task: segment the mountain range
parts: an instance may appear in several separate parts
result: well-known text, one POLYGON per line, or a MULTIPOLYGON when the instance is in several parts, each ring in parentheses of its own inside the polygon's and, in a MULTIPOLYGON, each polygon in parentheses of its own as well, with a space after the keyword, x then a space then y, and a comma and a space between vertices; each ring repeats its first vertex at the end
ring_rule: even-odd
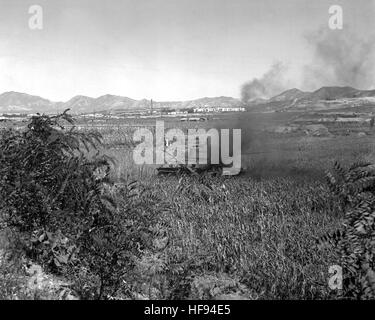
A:
POLYGON ((271 101, 293 101, 297 100, 302 101, 309 101, 330 100, 347 99, 367 97, 375 97, 375 90, 361 90, 350 87, 346 87, 323 87, 315 91, 311 92, 305 92, 295 88, 286 91, 268 100, 271 101))
POLYGON ((311 92, 303 91, 296 88, 287 90, 269 99, 250 103, 250 108, 255 111, 309 111, 331 109, 335 109, 344 106, 367 105, 373 105, 375 102, 375 90, 361 90, 351 87, 325 86, 311 92))
MULTIPOLYGON (((73 114, 82 114, 95 112, 114 113, 136 110, 143 110, 150 109, 151 101, 145 99, 137 100, 122 96, 110 95, 108 94, 95 98, 79 95, 65 102, 54 102, 40 97, 12 91, 13 92, 6 92, 0 95, 0 113, 53 113, 60 112, 69 108, 73 114)), ((242 106, 243 104, 240 100, 230 97, 223 97, 202 98, 194 100, 184 101, 173 101, 161 102, 153 101, 153 108, 158 109, 163 108, 176 109, 200 107, 211 107, 218 106, 223 107, 242 106)))
MULTIPOLYGON (((12 91, 0 94, 0 113, 54 113, 69 109, 75 114, 85 114, 94 112, 113 113, 119 113, 127 111, 142 110, 150 109, 151 104, 150 100, 143 99, 137 100, 122 96, 112 95, 108 94, 95 98, 79 95, 65 102, 54 102, 44 98, 37 96, 12 91)), ((253 108, 254 106, 261 107, 265 105, 270 109, 297 107, 301 105, 305 106, 320 101, 328 101, 344 99, 351 99, 369 97, 375 97, 375 90, 361 90, 350 87, 323 87, 315 91, 311 92, 302 91, 296 88, 285 91, 267 100, 259 100, 246 104, 249 109, 253 108)), ((246 105, 239 100, 234 98, 221 96, 222 97, 207 97, 195 100, 181 101, 171 101, 161 102, 153 101, 153 109, 159 109, 163 108, 176 109, 203 107, 233 107, 246 105)))

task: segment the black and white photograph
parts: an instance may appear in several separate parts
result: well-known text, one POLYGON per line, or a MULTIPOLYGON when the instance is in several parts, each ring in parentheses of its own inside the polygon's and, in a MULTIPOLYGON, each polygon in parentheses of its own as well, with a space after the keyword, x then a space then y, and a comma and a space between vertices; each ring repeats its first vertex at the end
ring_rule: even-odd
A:
POLYGON ((375 0, 107 0, 0 0, 0 300, 99 300, 143 303, 137 316, 173 318, 188 316, 224 317, 236 313, 235 301, 274 300, 371 300, 375 298, 375 0))

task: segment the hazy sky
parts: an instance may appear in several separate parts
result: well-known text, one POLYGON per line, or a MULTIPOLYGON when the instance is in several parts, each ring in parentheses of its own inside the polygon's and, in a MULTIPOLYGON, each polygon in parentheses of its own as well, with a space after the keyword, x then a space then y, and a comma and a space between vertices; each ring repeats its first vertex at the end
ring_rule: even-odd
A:
POLYGON ((291 65, 291 75, 297 77, 300 66, 308 64, 311 58, 311 51, 306 40, 306 35, 320 28, 328 28, 328 9, 330 5, 341 4, 344 10, 344 30, 330 32, 345 32, 348 25, 358 36, 367 37, 373 34, 375 17, 374 1, 366 0, 347 1, 307 0, 110 0, 32 0, 0 0, 0 93, 6 91, 19 91, 42 96, 52 100, 66 100, 78 94, 96 97, 108 93, 137 98, 152 98, 156 100, 182 100, 210 96, 225 95, 239 97, 241 84, 265 73, 275 61, 279 61, 291 65), (29 5, 37 4, 43 7, 44 26, 42 30, 29 30, 29 5))

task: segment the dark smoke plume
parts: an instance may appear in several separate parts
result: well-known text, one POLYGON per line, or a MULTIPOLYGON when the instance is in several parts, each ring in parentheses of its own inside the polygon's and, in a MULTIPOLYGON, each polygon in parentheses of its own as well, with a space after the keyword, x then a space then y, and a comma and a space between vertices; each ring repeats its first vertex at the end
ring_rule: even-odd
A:
POLYGON ((323 86, 350 86, 359 89, 375 89, 375 42, 373 38, 364 39, 352 33, 348 27, 342 30, 332 30, 325 28, 313 32, 306 36, 306 40, 311 48, 312 55, 312 59, 309 64, 304 66, 300 72, 300 80, 296 79, 292 80, 287 77, 288 67, 280 62, 276 63, 260 78, 256 78, 242 85, 241 90, 241 95, 242 101, 246 103, 262 99, 267 99, 293 87, 297 87, 306 91, 314 91, 323 86))
POLYGON ((365 40, 350 32, 348 28, 334 31, 326 28, 310 34, 306 38, 313 51, 313 59, 311 64, 304 67, 301 87, 311 90, 315 90, 322 86, 351 86, 360 89, 371 89, 374 87, 375 63, 375 56, 373 39, 365 40))
POLYGON ((283 91, 289 89, 288 87, 289 81, 286 80, 285 74, 287 70, 286 66, 280 62, 278 62, 272 65, 271 69, 260 78, 256 78, 242 85, 241 92, 241 99, 244 103, 255 101, 259 99, 267 99, 273 96, 278 94, 283 91))

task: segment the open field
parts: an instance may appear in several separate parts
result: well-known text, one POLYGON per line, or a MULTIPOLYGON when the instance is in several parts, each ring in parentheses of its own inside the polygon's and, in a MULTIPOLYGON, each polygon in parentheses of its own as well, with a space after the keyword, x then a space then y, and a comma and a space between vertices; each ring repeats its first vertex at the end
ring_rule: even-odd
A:
POLYGON ((102 134, 105 147, 103 151, 117 159, 118 165, 115 169, 117 177, 128 176, 139 178, 137 174, 154 176, 156 165, 147 165, 141 166, 135 165, 132 156, 134 145, 132 138, 134 131, 138 128, 154 128, 156 120, 165 120, 165 130, 172 128, 178 128, 184 130, 202 128, 207 130, 211 128, 238 128, 242 130, 242 165, 246 170, 246 175, 249 179, 254 178, 281 176, 291 176, 295 177, 308 175, 316 179, 321 178, 326 170, 332 169, 333 162, 337 161, 345 165, 362 160, 371 161, 375 155, 375 142, 374 137, 375 131, 370 128, 368 122, 358 123, 348 123, 336 122, 322 123, 329 134, 318 134, 308 129, 316 123, 322 124, 311 120, 312 118, 319 119, 317 116, 313 117, 299 113, 247 113, 239 115, 217 115, 206 122, 181 122, 177 119, 152 119, 136 121, 134 119, 115 124, 89 123, 79 125, 80 129, 86 131, 94 130, 102 134), (276 129, 293 127, 293 130, 280 131, 276 129))
MULTIPOLYGON (((248 119, 217 119, 198 125, 205 128, 216 127, 241 128, 243 132, 243 153, 242 162, 246 172, 239 177, 221 178, 209 182, 209 189, 205 189, 206 184, 192 178, 181 181, 173 177, 155 177, 155 166, 136 166, 132 163, 131 154, 127 148, 110 148, 105 151, 118 160, 118 177, 139 180, 149 186, 164 199, 174 204, 174 213, 165 217, 169 230, 169 236, 173 241, 163 259, 172 265, 189 265, 189 274, 184 276, 195 276, 194 286, 201 286, 199 293, 194 293, 200 298, 213 298, 215 290, 221 293, 228 292, 235 297, 280 299, 285 298, 323 298, 332 297, 327 286, 328 266, 338 263, 339 258, 331 252, 320 253, 314 244, 318 237, 338 227, 342 216, 328 196, 329 192, 324 182, 325 170, 331 170, 335 161, 347 165, 360 161, 372 161, 374 154, 373 134, 367 126, 346 126, 344 135, 336 134, 342 132, 341 124, 336 127, 331 125, 332 135, 325 137, 313 136, 300 132, 281 134, 270 132, 269 128, 291 123, 297 116, 293 114, 247 114, 248 119), (231 283, 232 288, 220 288, 221 281, 231 283), (366 131, 368 135, 359 137, 358 130, 366 131), (184 192, 176 193, 182 183, 184 192)), ((170 122, 165 126, 187 126, 176 121, 170 122)))
MULTIPOLYGON (((368 124, 330 124, 329 135, 317 136, 299 127, 295 131, 279 133, 273 129, 282 126, 300 125, 301 114, 285 113, 251 114, 246 112, 245 117, 217 117, 201 123, 181 122, 177 119, 166 121, 165 128, 242 128, 242 164, 246 172, 237 177, 156 176, 155 165, 135 165, 132 158, 133 143, 132 136, 135 129, 142 127, 152 128, 156 122, 152 119, 111 124, 91 123, 79 123, 79 131, 100 132, 103 138, 101 152, 115 159, 115 163, 110 174, 115 186, 111 193, 120 204, 127 199, 126 185, 133 181, 141 188, 149 190, 151 198, 159 199, 160 209, 156 205, 157 218, 153 227, 158 230, 151 248, 144 249, 126 279, 128 284, 110 297, 117 298, 147 299, 151 298, 166 299, 310 299, 337 298, 337 293, 328 288, 329 266, 339 264, 341 259, 334 251, 327 249, 322 251, 317 248, 316 241, 320 236, 337 229, 342 221, 343 215, 336 198, 332 196, 324 180, 325 170, 331 170, 335 160, 345 165, 360 161, 372 161, 374 156, 374 135, 368 124), (367 133, 359 136, 358 131, 367 133), (168 209, 162 209, 161 204, 168 209)), ((3 298, 9 298, 9 292, 17 289, 5 288, 1 294, 3 298)), ((53 299, 53 294, 45 288, 44 297, 53 299)), ((19 278, 14 286, 26 286, 19 278)), ((29 290, 29 297, 35 296, 35 290, 29 290)), ((0 279, 5 287, 11 283, 0 279)))

